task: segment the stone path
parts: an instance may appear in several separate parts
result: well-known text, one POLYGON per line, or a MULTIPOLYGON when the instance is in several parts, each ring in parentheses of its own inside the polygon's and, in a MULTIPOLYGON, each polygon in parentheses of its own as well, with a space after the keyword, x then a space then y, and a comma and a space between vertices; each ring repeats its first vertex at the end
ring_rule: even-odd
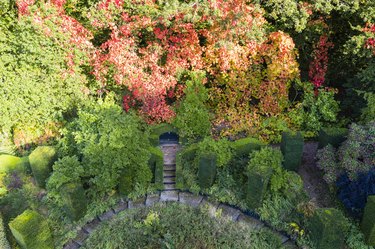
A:
POLYGON ((161 149, 164 155, 163 159, 164 161, 163 179, 164 187, 165 190, 176 190, 176 154, 180 147, 178 144, 165 144, 161 146, 161 149))
POLYGON ((215 217, 219 213, 221 213, 221 217, 235 222, 242 223, 251 227, 255 230, 266 227, 272 230, 281 240, 283 244, 289 248, 297 248, 294 241, 289 238, 285 233, 277 231, 255 217, 243 212, 239 209, 222 203, 210 201, 207 196, 197 195, 188 192, 175 190, 166 190, 151 194, 136 200, 122 200, 114 207, 100 215, 82 227, 75 238, 66 244, 63 248, 66 249, 79 249, 84 243, 84 242, 90 235, 100 224, 102 222, 110 220, 115 217, 118 213, 126 211, 128 209, 141 208, 151 206, 159 202, 176 202, 198 208, 201 207, 208 208, 210 216, 215 217))

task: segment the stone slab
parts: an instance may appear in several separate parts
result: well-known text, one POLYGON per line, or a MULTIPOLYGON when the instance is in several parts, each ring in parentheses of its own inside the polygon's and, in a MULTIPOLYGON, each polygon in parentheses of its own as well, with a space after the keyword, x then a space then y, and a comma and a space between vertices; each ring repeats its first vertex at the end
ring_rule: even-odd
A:
POLYGON ((81 247, 82 246, 84 242, 89 236, 90 235, 83 230, 81 230, 77 235, 75 239, 74 238, 74 243, 75 241, 77 245, 78 243, 81 247))
POLYGON ((180 192, 179 195, 179 202, 185 204, 186 204, 193 207, 198 207, 201 202, 203 198, 203 196, 191 194, 191 193, 184 192, 180 192))
POLYGON ((241 212, 237 219, 237 222, 240 222, 245 224, 249 226, 254 229, 260 229, 265 226, 264 225, 261 221, 254 218, 250 216, 246 215, 242 213, 241 212))
POLYGON ((241 212, 241 211, 237 209, 224 204, 220 204, 218 208, 220 210, 221 208, 222 216, 223 217, 229 219, 233 221, 236 221, 239 216, 241 212))
POLYGON ((70 241, 70 242, 66 244, 63 248, 64 249, 76 249, 80 248, 80 245, 77 243, 73 241, 70 241))
POLYGON ((118 213, 122 211, 127 209, 128 207, 128 202, 126 201, 122 201, 119 203, 114 207, 113 206, 113 211, 116 213, 118 213))
POLYGON ((140 208, 145 207, 145 203, 146 199, 147 198, 144 197, 140 198, 136 200, 133 201, 129 200, 128 203, 128 207, 129 209, 136 208, 140 208))
POLYGON ((158 202, 159 202, 160 198, 160 193, 156 193, 158 194, 151 194, 147 195, 146 201, 145 204, 147 206, 151 206, 158 202))
POLYGON ((278 237, 279 237, 283 245, 285 243, 289 240, 289 238, 282 234, 276 231, 273 231, 274 234, 278 237))
POLYGON ((178 191, 174 191, 170 190, 169 191, 165 191, 161 192, 160 199, 161 202, 172 201, 176 201, 177 203, 179 196, 179 195, 178 191))
POLYGON ((176 189, 176 184, 164 184, 164 190, 167 191, 175 191, 176 189))
POLYGON ((115 213, 111 208, 110 210, 109 210, 98 216, 98 219, 101 221, 105 221, 111 219, 115 213))
POLYGON ((198 206, 205 209, 208 209, 208 212, 210 216, 215 217, 216 215, 217 209, 219 205, 218 203, 210 201, 208 201, 207 197, 204 197, 201 201, 200 205, 198 206))
POLYGON ((298 249, 298 247, 295 242, 294 242, 290 240, 286 241, 288 242, 283 243, 283 248, 288 249, 298 249))
POLYGON ((83 230, 90 234, 92 231, 96 229, 96 228, 100 223, 100 222, 96 217, 95 219, 86 224, 83 228, 82 226, 82 230, 83 230))

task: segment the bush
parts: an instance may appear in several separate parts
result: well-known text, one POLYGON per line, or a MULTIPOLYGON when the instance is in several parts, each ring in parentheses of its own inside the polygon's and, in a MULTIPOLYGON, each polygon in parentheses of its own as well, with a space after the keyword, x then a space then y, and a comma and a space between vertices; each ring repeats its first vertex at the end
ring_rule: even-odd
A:
POLYGON ((120 175, 119 180, 118 189, 120 194, 127 196, 134 190, 134 182, 132 177, 132 173, 127 169, 124 169, 120 175))
POLYGON ((338 171, 338 164, 336 158, 336 149, 330 144, 329 144, 323 148, 318 150, 316 155, 317 163, 317 167, 324 171, 324 174, 323 179, 329 184, 333 184, 336 182, 338 171))
POLYGON ((49 146, 38 146, 29 156, 29 160, 33 175, 39 187, 44 187, 46 183, 46 181, 50 174, 52 170, 52 166, 54 162, 57 158, 56 157, 56 152, 54 148, 49 146))
POLYGON ((27 249, 54 249, 54 243, 52 238, 52 234, 48 226, 48 222, 38 213, 31 210, 27 210, 24 212, 9 223, 10 230, 18 243, 22 248, 27 249))
POLYGON ((344 243, 349 227, 348 222, 344 216, 339 210, 332 208, 320 208, 315 210, 313 217, 309 220, 308 227, 310 234, 310 238, 316 247, 320 249, 324 249, 343 248, 344 243))
POLYGON ((371 246, 375 246, 375 195, 373 195, 368 197, 367 202, 362 220, 361 226, 361 230, 365 236, 365 240, 367 245, 371 246))
POLYGON ((11 248, 8 241, 6 237, 6 234, 4 225, 2 216, 0 213, 0 248, 3 249, 11 249, 11 248))
POLYGON ((60 194, 62 198, 64 204, 64 208, 63 208, 68 217, 72 220, 78 220, 85 215, 87 208, 87 200, 84 189, 83 188, 81 183, 67 183, 63 185, 62 185, 60 189, 60 194))
POLYGON ((177 133, 177 129, 172 125, 167 123, 162 123, 150 127, 150 134, 149 139, 152 146, 158 146, 159 144, 159 139, 161 134, 168 132, 173 132, 177 133))
POLYGON ((234 153, 237 157, 248 157, 251 152, 255 150, 258 150, 265 146, 265 144, 257 139, 249 137, 247 138, 245 138, 234 141, 232 145, 233 145, 234 153))
POLYGON ((337 148, 339 147, 341 143, 345 141, 348 133, 348 129, 344 128, 322 128, 319 133, 319 135, 318 139, 319 143, 318 148, 322 148, 330 144, 334 147, 337 148))
POLYGON ((183 172, 195 166, 194 161, 197 156, 198 148, 197 144, 193 144, 188 146, 177 152, 176 159, 176 188, 180 189, 184 189, 188 186, 186 186, 183 172))
POLYGON ((159 147, 150 147, 151 156, 149 160, 149 167, 153 174, 153 177, 152 182, 156 183, 155 184, 155 187, 159 189, 163 189, 164 185, 163 184, 163 169, 164 165, 163 158, 163 154, 159 147))
POLYGON ((206 189, 210 188, 213 184, 215 180, 217 171, 216 155, 211 153, 209 154, 205 154, 200 156, 199 161, 198 177, 199 185, 201 189, 206 189))
POLYGON ((290 170, 297 171, 301 163, 303 151, 303 137, 300 132, 294 134, 290 132, 283 132, 282 134, 281 147, 280 145, 284 158, 284 160, 283 165, 285 169, 290 170))
POLYGON ((10 155, 0 155, 0 173, 8 173, 12 171, 25 171, 27 166, 27 156, 26 158, 22 158, 10 155))

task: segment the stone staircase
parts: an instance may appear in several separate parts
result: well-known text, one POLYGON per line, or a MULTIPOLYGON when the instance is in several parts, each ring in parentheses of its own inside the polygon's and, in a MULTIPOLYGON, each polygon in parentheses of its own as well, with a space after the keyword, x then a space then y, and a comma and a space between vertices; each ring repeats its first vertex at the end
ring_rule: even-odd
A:
POLYGON ((176 154, 180 147, 178 144, 165 144, 160 146, 164 156, 164 163, 163 176, 164 190, 169 191, 176 190, 176 154))

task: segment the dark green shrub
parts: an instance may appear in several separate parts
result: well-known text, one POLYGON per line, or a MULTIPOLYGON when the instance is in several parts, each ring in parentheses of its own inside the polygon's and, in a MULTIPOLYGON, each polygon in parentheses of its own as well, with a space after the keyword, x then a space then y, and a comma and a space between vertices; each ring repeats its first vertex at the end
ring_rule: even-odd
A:
POLYGON ((54 148, 49 146, 38 146, 29 156, 29 160, 33 175, 39 187, 44 187, 47 179, 52 171, 52 166, 56 159, 56 152, 54 148))
POLYGON ((0 155, 0 173, 8 173, 12 171, 25 171, 25 170, 27 167, 27 157, 22 158, 10 155, 0 155))
POLYGON ((329 144, 331 144, 333 147, 338 148, 341 143, 345 140, 348 134, 348 129, 344 128, 322 128, 319 133, 319 135, 318 139, 319 143, 318 148, 322 148, 329 144))
POLYGON ((153 177, 152 182, 156 183, 155 184, 155 187, 159 189, 163 189, 163 169, 164 165, 163 160, 163 154, 159 147, 152 147, 150 148, 151 156, 149 160, 149 167, 153 174, 153 177))
POLYGON ((132 192, 134 188, 133 184, 133 180, 132 175, 130 171, 126 169, 125 168, 122 172, 122 173, 119 178, 119 182, 118 189, 120 194, 127 196, 132 192))
POLYGON ((234 141, 233 144, 234 154, 238 157, 248 157, 251 152, 255 150, 258 150, 265 146, 265 144, 257 139, 248 137, 249 138, 245 138, 234 141))
POLYGON ((326 249, 343 248, 344 243, 348 229, 348 222, 344 216, 339 210, 332 208, 320 208, 316 209, 314 214, 309 221, 308 225, 308 229, 310 233, 310 239, 314 244, 316 248, 322 249, 326 249))
POLYGON ((259 151, 255 151, 250 154, 250 160, 248 164, 247 173, 248 179, 246 187, 246 202, 249 208, 254 209, 261 206, 264 196, 267 191, 270 180, 274 171, 281 171, 282 155, 280 151, 269 147, 264 147, 259 151))
POLYGON ((283 165, 285 169, 297 171, 299 166, 301 163, 303 151, 303 143, 304 145, 302 133, 298 132, 296 134, 289 132, 283 132, 282 135, 281 145, 280 146, 282 154, 283 152, 284 160, 283 165))
POLYGON ((9 223, 10 230, 18 243, 22 248, 27 249, 54 249, 54 244, 52 234, 48 226, 48 222, 38 213, 31 210, 27 210, 24 212, 9 223))
POLYGON ((173 132, 177 133, 177 129, 172 125, 167 123, 162 123, 151 127, 150 132, 149 140, 150 140, 151 145, 156 146, 160 145, 159 144, 159 139, 161 134, 168 132, 173 132))
POLYGON ((199 185, 201 189, 206 189, 212 186, 215 180, 216 176, 217 165, 216 164, 216 155, 211 153, 209 154, 204 154, 200 156, 199 161, 198 177, 199 185))
POLYGON ((185 189, 184 178, 183 173, 183 169, 187 170, 187 168, 195 167, 194 166, 194 161, 197 155, 197 152, 198 148, 197 144, 192 144, 191 146, 185 147, 181 150, 177 152, 176 159, 176 188, 181 189, 185 189))
POLYGON ((0 248, 3 249, 10 249, 10 246, 8 240, 7 241, 5 230, 3 221, 2 216, 0 213, 0 248))
POLYGON ((367 245, 371 246, 375 246, 375 195, 371 195, 373 196, 368 196, 367 203, 365 207, 361 225, 361 230, 365 236, 365 240, 367 245))
POLYGON ((60 189, 60 194, 62 198, 64 204, 63 208, 67 215, 71 220, 77 220, 84 216, 86 212, 87 208, 87 200, 84 189, 83 188, 81 183, 68 183, 63 185, 62 185, 60 189))

